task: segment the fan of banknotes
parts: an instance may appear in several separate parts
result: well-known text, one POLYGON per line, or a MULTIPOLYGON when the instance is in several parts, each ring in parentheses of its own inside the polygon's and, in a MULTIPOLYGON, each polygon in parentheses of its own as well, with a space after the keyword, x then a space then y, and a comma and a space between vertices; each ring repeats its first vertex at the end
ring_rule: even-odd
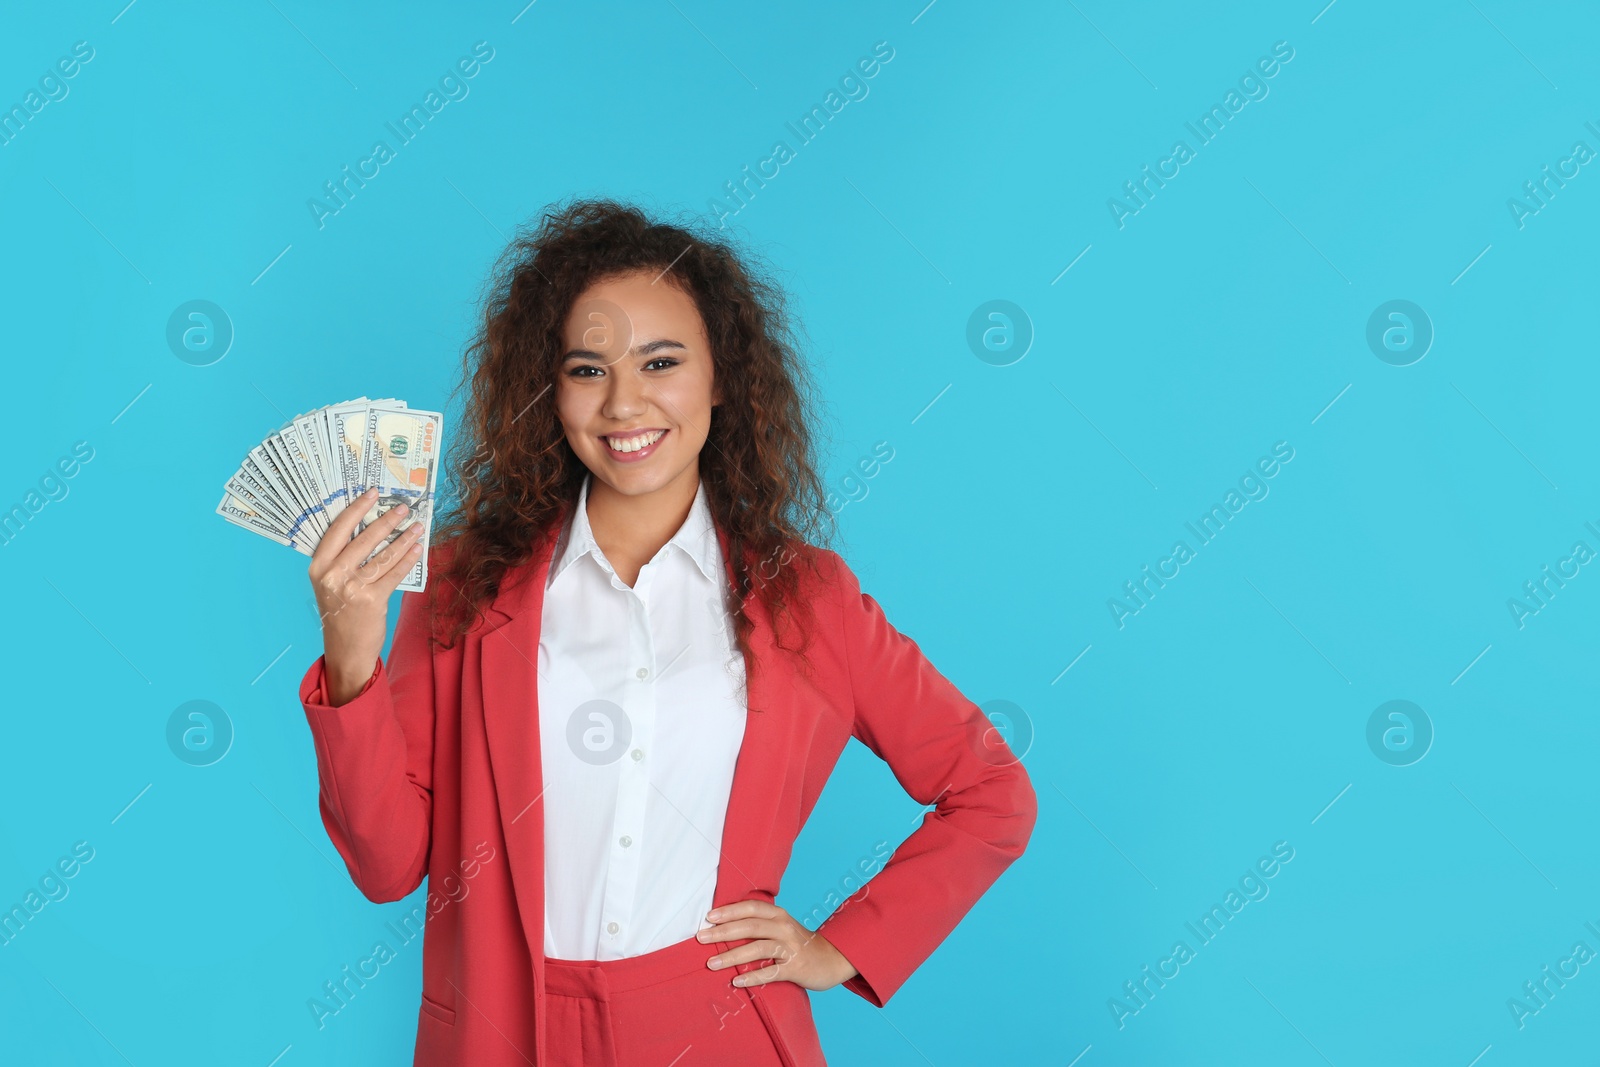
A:
POLYGON ((391 398, 374 400, 363 396, 294 417, 250 451, 229 481, 216 512, 232 523, 310 556, 333 521, 354 499, 375 486, 379 495, 354 528, 356 535, 394 506, 405 503, 411 510, 394 532, 374 549, 369 558, 416 523, 423 523, 422 554, 397 588, 417 592, 425 590, 437 475, 443 444, 443 414, 408 408, 404 401, 391 398))

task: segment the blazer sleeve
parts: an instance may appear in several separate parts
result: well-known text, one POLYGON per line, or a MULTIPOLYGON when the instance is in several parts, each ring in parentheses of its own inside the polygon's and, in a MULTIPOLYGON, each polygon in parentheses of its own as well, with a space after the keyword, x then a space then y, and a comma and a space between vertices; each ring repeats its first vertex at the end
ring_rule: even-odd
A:
POLYGON ((380 655, 373 674, 360 693, 342 706, 327 704, 325 656, 319 656, 303 677, 299 693, 315 746, 319 783, 319 808, 326 832, 346 864, 354 883, 370 901, 384 902, 402 899, 419 886, 428 866, 431 834, 434 718, 433 660, 429 634, 429 593, 403 593, 396 630, 387 661, 380 655))
POLYGON ((836 561, 834 585, 842 600, 842 626, 854 712, 853 735, 887 763, 903 789, 919 803, 935 805, 865 888, 817 928, 859 971, 845 986, 880 1009, 944 939, 1006 868, 1022 854, 1035 824, 1038 804, 1030 778, 981 711, 929 662, 915 642, 892 627, 875 598, 861 591, 858 580, 836 553, 828 552, 836 561))

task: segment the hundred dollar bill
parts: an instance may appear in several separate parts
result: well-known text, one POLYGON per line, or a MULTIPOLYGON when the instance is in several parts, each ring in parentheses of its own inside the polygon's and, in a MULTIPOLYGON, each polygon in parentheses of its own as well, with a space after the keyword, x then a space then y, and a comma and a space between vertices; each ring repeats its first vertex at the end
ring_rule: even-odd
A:
POLYGON ((255 519, 269 523, 276 533, 292 542, 310 544, 309 540, 302 542, 297 541, 290 532, 293 523, 253 477, 242 468, 225 485, 226 491, 241 504, 248 506, 255 519))
POLYGON ((289 546, 306 555, 312 555, 311 549, 282 535, 272 521, 265 518, 249 504, 229 492, 225 492, 222 501, 218 504, 217 512, 229 521, 284 545, 289 546))
POLYGON ((423 591, 427 580, 427 556, 434 515, 434 503, 443 437, 443 414, 431 411, 377 405, 367 407, 362 437, 361 491, 376 487, 379 495, 357 524, 357 534, 392 508, 404 502, 411 510, 399 525, 374 551, 375 555, 414 524, 423 523, 422 553, 398 587, 403 590, 423 591))
POLYGON ((295 477, 290 473, 292 466, 280 451, 274 435, 269 437, 251 450, 243 470, 253 475, 274 497, 291 520, 288 536, 295 537, 303 535, 314 545, 319 539, 323 531, 315 521, 311 503, 299 488, 295 477))
POLYGON ((406 402, 394 399, 371 400, 365 396, 324 408, 321 412, 325 435, 329 442, 328 461, 334 499, 326 506, 330 522, 348 506, 349 501, 364 492, 369 486, 363 479, 364 436, 368 409, 375 407, 407 409, 406 402))
POLYGON ((311 469, 308 446, 300 437, 297 429, 291 421, 268 438, 280 461, 281 468, 304 507, 307 519, 319 537, 327 532, 328 525, 321 493, 315 483, 311 469))
POLYGON ((330 523, 334 516, 329 511, 334 501, 334 488, 331 483, 331 468, 324 460, 326 445, 317 429, 319 421, 313 411, 295 417, 292 423, 303 445, 306 459, 307 472, 324 518, 330 523))

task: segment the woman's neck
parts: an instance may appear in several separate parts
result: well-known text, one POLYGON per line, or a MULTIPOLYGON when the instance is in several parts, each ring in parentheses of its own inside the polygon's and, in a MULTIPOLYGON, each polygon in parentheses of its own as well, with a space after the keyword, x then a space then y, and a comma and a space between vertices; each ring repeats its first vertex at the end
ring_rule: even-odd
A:
POLYGON ((690 513, 699 485, 698 466, 691 465, 672 481, 649 492, 634 494, 623 493, 591 474, 587 503, 587 517, 596 542, 621 580, 631 588, 643 566, 652 559, 682 526, 690 513))

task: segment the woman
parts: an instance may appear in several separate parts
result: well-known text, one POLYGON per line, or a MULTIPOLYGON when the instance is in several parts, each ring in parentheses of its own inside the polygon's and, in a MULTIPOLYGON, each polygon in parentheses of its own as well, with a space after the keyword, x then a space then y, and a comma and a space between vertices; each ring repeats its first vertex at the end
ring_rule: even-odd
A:
POLYGON ((498 267, 482 330, 467 353, 467 411, 449 458, 460 499, 435 537, 428 592, 404 597, 388 661, 382 658, 388 597, 420 552, 410 532, 378 551, 404 518, 397 508, 351 540, 359 506, 345 509, 313 556, 309 571, 323 616, 325 652, 307 671, 299 691, 317 749, 322 820, 358 887, 373 902, 401 900, 430 876, 416 1064, 823 1065, 807 992, 841 984, 880 1008, 1026 846, 1037 812, 1030 779, 982 714, 897 631, 837 554, 812 542, 826 509, 805 417, 805 375, 786 330, 780 294, 749 272, 728 246, 610 201, 572 203, 513 244, 498 267), (793 842, 851 735, 885 759, 912 798, 935 807, 870 882, 812 932, 774 903, 793 842))

